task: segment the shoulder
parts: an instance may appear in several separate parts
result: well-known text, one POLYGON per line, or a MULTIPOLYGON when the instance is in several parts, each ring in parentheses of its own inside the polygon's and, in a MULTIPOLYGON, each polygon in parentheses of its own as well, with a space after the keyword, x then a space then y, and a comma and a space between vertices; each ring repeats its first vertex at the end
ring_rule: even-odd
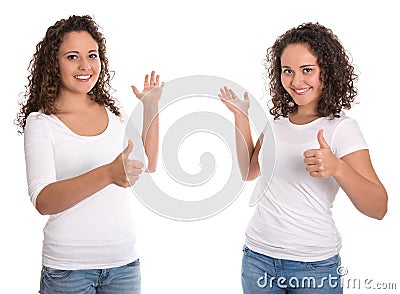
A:
POLYGON ((62 127, 60 121, 53 115, 49 115, 45 114, 41 111, 33 112, 29 114, 26 120, 26 123, 24 131, 25 137, 36 136, 43 136, 47 137, 52 138, 54 131, 58 128, 62 127))
POLYGON ((345 131, 351 129, 355 129, 359 130, 359 126, 357 121, 351 117, 346 114, 347 113, 342 112, 339 118, 335 118, 334 126, 335 131, 345 131))
POLYGON ((49 141, 48 140, 52 141, 53 136, 49 121, 52 120, 51 116, 45 114, 41 112, 32 112, 27 117, 25 126, 24 131, 24 138, 25 144, 36 142, 36 141, 41 143, 45 142, 43 140, 49 141))
POLYGON ((26 124, 25 128, 38 127, 42 126, 47 125, 47 121, 50 119, 50 115, 47 115, 40 111, 36 112, 31 112, 28 116, 26 120, 26 124))
POLYGON ((367 144, 356 120, 346 115, 341 115, 341 117, 337 119, 337 123, 332 133, 332 146, 336 151, 336 156, 340 158, 355 151, 366 149, 368 149, 367 144))
POLYGON ((358 124, 356 120, 347 115, 346 113, 342 111, 340 115, 340 117, 333 117, 335 118, 329 117, 325 117, 322 122, 321 126, 328 131, 334 133, 339 130, 343 130, 349 128, 354 128, 354 127, 358 128, 358 124))

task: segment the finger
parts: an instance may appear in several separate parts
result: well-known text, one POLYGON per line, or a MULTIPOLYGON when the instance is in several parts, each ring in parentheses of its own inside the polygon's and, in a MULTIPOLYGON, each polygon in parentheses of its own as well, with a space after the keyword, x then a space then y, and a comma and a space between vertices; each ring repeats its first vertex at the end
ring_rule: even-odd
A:
POLYGON ((224 88, 220 88, 220 93, 218 95, 224 103, 224 100, 227 100, 227 96, 225 92, 225 89, 224 88))
POLYGON ((158 86, 159 86, 160 80, 160 75, 156 75, 155 85, 158 86))
POLYGON ((124 151, 123 150, 122 154, 124 158, 128 158, 130 153, 133 151, 133 144, 131 140, 128 140, 128 144, 124 151))
POLYGON ((136 176, 141 174, 142 172, 142 168, 137 168, 133 167, 130 165, 125 165, 125 172, 127 176, 132 176, 136 175, 136 176))
POLYGON ((324 177, 323 173, 316 171, 311 172, 310 173, 309 172, 310 176, 317 178, 322 178, 324 177))
POLYGON ((304 159, 304 163, 307 165, 313 165, 319 162, 318 161, 315 157, 307 157, 305 158, 304 159))
POLYGON ((231 89, 229 89, 229 93, 232 98, 234 99, 238 99, 238 98, 235 92, 231 89))
POLYGON ((229 103, 226 98, 223 94, 218 94, 218 96, 222 102, 223 103, 225 104, 223 105, 227 105, 229 103))
POLYGON ((225 95, 228 100, 233 98, 232 97, 232 96, 230 92, 228 87, 226 86, 225 85, 223 89, 225 94, 225 95))
POLYGON ((319 130, 317 137, 319 144, 321 149, 326 148, 330 148, 329 144, 326 141, 323 135, 324 130, 319 130))
POLYGON ((150 85, 154 85, 155 83, 155 71, 153 71, 151 72, 150 81, 150 85))
POLYGON ((317 156, 318 154, 319 149, 308 149, 310 150, 306 150, 303 154, 305 158, 308 158, 317 156))
POLYGON ((249 96, 248 92, 245 92, 244 95, 244 100, 249 100, 249 96))
POLYGON ((133 168, 141 170, 144 166, 144 163, 142 161, 138 160, 133 160, 132 159, 131 164, 133 168))
POLYGON ((147 73, 145 76, 144 84, 144 88, 145 88, 149 86, 149 76, 147 73))
POLYGON ((132 186, 139 178, 139 176, 129 176, 127 179, 129 183, 129 186, 132 186))
POLYGON ((134 91, 135 96, 139 97, 140 95, 140 93, 138 89, 133 85, 131 86, 133 93, 134 91))
POLYGON ((321 171, 321 169, 319 165, 315 164, 310 164, 306 166, 306 171, 310 173, 311 172, 317 172, 321 171))
POLYGON ((129 169, 142 169, 144 167, 144 163, 140 160, 134 159, 128 159, 125 164, 126 168, 129 169))

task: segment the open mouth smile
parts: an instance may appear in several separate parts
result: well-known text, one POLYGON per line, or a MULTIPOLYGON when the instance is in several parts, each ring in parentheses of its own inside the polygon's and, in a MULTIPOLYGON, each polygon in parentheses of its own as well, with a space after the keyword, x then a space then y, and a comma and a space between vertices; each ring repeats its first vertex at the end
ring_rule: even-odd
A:
POLYGON ((293 89, 292 89, 295 93, 295 94, 299 95, 303 95, 308 92, 311 88, 310 86, 309 88, 293 89))
POLYGON ((88 81, 90 79, 91 75, 77 75, 73 77, 75 77, 75 78, 81 81, 88 81))

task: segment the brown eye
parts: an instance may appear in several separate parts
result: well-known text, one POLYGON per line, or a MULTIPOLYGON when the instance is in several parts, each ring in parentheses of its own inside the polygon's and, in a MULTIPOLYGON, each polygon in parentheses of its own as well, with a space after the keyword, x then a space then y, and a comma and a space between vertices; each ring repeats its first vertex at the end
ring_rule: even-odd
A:
POLYGON ((78 58, 78 56, 76 55, 68 55, 67 58, 69 60, 74 60, 78 58))

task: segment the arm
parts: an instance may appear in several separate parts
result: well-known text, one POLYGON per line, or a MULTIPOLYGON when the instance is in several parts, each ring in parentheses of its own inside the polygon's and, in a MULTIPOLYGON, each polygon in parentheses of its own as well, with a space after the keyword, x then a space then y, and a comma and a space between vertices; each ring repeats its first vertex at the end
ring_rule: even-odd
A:
POLYGON ((221 100, 234 115, 235 121, 235 127, 236 149, 238 163, 241 175, 243 180, 248 181, 252 180, 258 177, 260 173, 260 169, 258 161, 258 156, 261 146, 262 138, 262 134, 255 145, 257 146, 254 146, 249 123, 248 110, 250 105, 247 91, 244 95, 244 100, 239 99, 234 92, 226 87, 224 87, 220 92, 219 96, 221 100))
POLYGON ((155 75, 155 71, 152 71, 149 81, 149 75, 145 75, 144 88, 141 93, 134 85, 132 89, 137 98, 143 103, 143 120, 142 139, 147 157, 148 157, 148 172, 154 172, 156 168, 158 156, 159 142, 159 122, 158 105, 164 85, 163 82, 160 87, 159 75, 155 75))
POLYGON ((113 183, 122 187, 127 187, 134 184, 138 177, 143 166, 142 162, 127 159, 127 157, 133 149, 133 145, 131 141, 127 147, 112 163, 99 167, 79 176, 65 180, 57 181, 56 176, 53 145, 50 131, 45 120, 38 115, 34 115, 28 118, 25 130, 24 142, 26 166, 29 194, 33 203, 38 211, 42 214, 54 214, 59 213, 73 206, 82 200, 99 191, 109 184, 113 183))
POLYGON ((306 151, 304 161, 307 165, 306 169, 313 177, 324 177, 333 176, 337 182, 348 196, 357 209, 365 215, 378 219, 382 219, 385 215, 387 211, 387 206, 388 198, 387 193, 383 185, 380 181, 373 168, 368 150, 361 150, 353 152, 340 158, 335 157, 326 141, 323 137, 323 131, 318 132, 318 140, 320 144, 320 149, 306 151))
POLYGON ((133 144, 130 140, 125 150, 111 163, 101 166, 81 175, 72 178, 51 183, 41 190, 36 199, 36 208, 42 215, 59 213, 68 209, 88 197, 99 191, 110 184, 114 184, 125 188, 133 185, 138 179, 144 164, 140 161, 128 159, 129 155, 133 149, 133 144))
POLYGON ((384 217, 387 211, 387 205, 388 199, 387 192, 377 176, 373 168, 368 150, 362 150, 354 152, 343 157, 338 162, 338 166, 334 177, 338 183, 349 197, 352 202, 359 211, 366 215, 380 220, 384 217))

